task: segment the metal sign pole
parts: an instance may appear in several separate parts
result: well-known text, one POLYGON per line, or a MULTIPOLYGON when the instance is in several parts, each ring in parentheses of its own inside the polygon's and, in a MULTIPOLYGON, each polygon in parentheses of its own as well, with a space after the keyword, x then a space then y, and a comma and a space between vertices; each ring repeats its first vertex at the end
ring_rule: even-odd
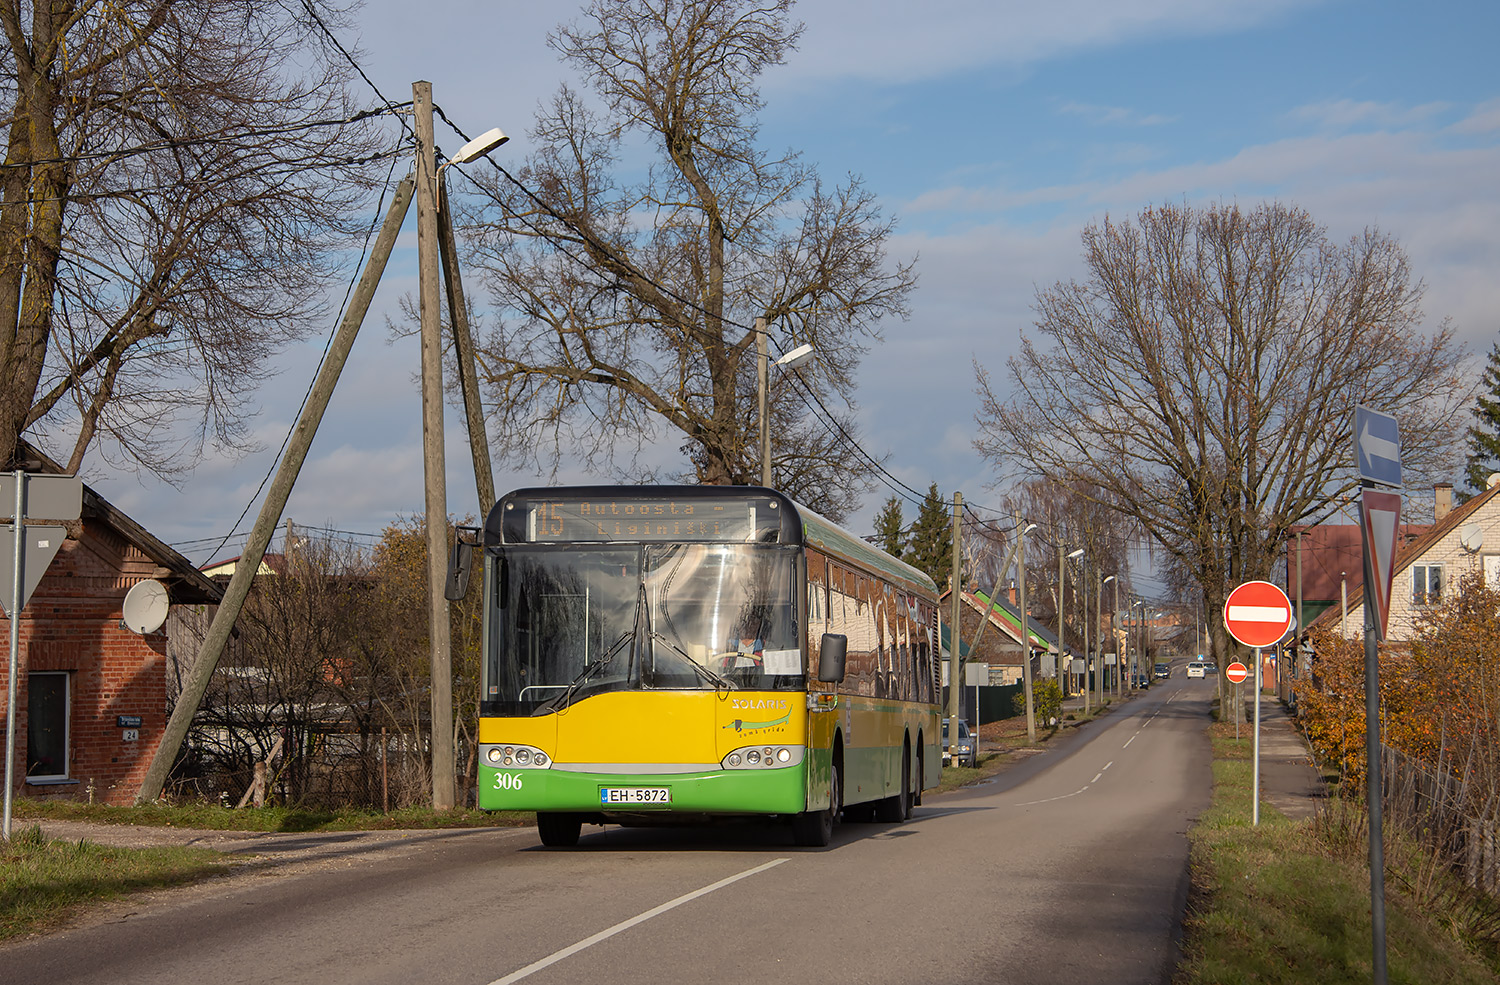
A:
POLYGON ((6 842, 10 842, 14 775, 16 705, 19 646, 19 630, 24 568, 25 540, 24 535, 25 472, 19 469, 14 473, 15 495, 13 519, 14 546, 12 596, 7 602, 7 612, 9 627, 9 661, 8 665, 5 766, 5 787, 3 797, 3 819, 0 823, 0 834, 6 842))
POLYGON ((1260 749, 1261 696, 1262 682, 1262 650, 1257 646, 1254 650, 1255 662, 1255 685, 1254 708, 1252 804, 1252 826, 1258 826, 1259 816, 1260 749))

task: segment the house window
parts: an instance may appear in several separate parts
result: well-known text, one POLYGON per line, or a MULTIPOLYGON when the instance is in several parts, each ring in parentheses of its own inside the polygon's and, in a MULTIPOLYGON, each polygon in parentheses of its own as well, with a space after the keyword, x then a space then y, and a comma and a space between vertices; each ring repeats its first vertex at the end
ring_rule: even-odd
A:
POLYGON ((1441 603, 1443 585, 1443 570, 1441 565, 1414 565, 1412 569, 1413 585, 1413 603, 1419 605, 1441 603))
POLYGON ((69 704, 69 681, 67 672, 36 672, 28 675, 27 777, 36 779, 65 778, 68 772, 69 704))

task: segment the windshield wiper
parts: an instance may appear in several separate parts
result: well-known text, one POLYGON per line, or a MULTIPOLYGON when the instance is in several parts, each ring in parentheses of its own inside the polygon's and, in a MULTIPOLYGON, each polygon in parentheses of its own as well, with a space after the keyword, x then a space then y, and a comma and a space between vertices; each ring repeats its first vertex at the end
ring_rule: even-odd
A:
POLYGON ((623 634, 597 659, 585 665, 583 669, 570 683, 562 694, 547 703, 555 708, 563 708, 568 706, 575 691, 611 663, 614 655, 624 643, 632 639, 636 632, 632 629, 623 634))
POLYGON ((652 641, 659 640, 678 653, 700 678, 714 686, 716 691, 720 689, 729 690, 737 689, 738 685, 696 662, 679 646, 659 632, 651 632, 652 641))

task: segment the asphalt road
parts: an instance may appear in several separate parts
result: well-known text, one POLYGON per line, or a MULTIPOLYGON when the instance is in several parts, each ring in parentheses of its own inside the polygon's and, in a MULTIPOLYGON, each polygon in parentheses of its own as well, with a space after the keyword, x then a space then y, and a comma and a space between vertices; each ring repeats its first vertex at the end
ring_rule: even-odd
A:
POLYGON ((842 824, 828 849, 795 848, 786 829, 759 825, 709 830, 588 828, 575 851, 543 849, 530 828, 416 833, 409 837, 327 839, 303 860, 130 900, 68 930, 0 947, 0 980, 13 985, 90 983, 452 983, 456 985, 719 982, 930 983, 1157 983, 1169 980, 1186 893, 1187 827, 1208 802, 1211 779, 1205 724, 1211 686, 1174 677, 983 784, 927 801, 907 824, 842 824))

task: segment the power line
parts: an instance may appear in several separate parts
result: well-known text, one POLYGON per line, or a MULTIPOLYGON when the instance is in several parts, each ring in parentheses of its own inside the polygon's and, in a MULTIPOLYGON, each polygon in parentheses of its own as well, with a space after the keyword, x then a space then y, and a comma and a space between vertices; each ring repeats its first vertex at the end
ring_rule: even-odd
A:
POLYGON ((303 7, 324 35, 343 56, 381 101, 389 111, 396 115, 407 135, 414 140, 416 135, 410 124, 399 113, 400 108, 413 105, 410 101, 396 103, 387 98, 384 94, 339 40, 319 15, 310 0, 302 0, 303 7))
POLYGON ((359 112, 347 117, 326 119, 266 128, 241 130, 221 135, 168 139, 120 148, 29 160, 9 164, 0 162, 0 171, 26 169, 42 165, 76 163, 92 161, 116 161, 151 153, 157 151, 215 145, 241 145, 248 139, 266 136, 281 136, 329 126, 343 126, 369 118, 399 111, 388 106, 359 112))
MULTIPOLYGON (((483 157, 494 169, 546 214, 576 234, 588 248, 602 254, 632 277, 678 303, 709 318, 746 332, 758 332, 755 327, 745 325, 728 316, 713 313, 645 274, 628 259, 584 229, 569 221, 487 153, 483 157)), ((869 465, 871 476, 917 505, 927 498, 891 473, 849 433, 815 393, 798 378, 796 382, 803 392, 802 402, 829 431, 869 465), (822 410, 822 417, 809 401, 809 397, 822 410)), ((554 249, 582 267, 595 270, 598 265, 580 257, 526 216, 516 211, 490 189, 465 173, 464 177, 478 190, 554 249)), ((307 0, 303 4, 323 32, 377 95, 389 107, 394 107, 311 7, 307 0)), ((440 105, 434 104, 434 112, 458 136, 466 142, 473 139, 447 115, 440 105)), ((767 334, 778 349, 784 351, 779 341, 767 334)), ((403 118, 402 125, 411 132, 403 118)))
MULTIPOLYGON (((98 192, 79 191, 68 195, 33 197, 4 202, 5 205, 33 205, 56 202, 66 202, 81 205, 102 201, 110 201, 128 196, 165 192, 182 192, 185 181, 173 181, 154 185, 117 187, 98 192)), ((404 142, 395 147, 364 156, 319 160, 318 163, 304 166, 298 162, 286 161, 275 167, 256 167, 252 169, 256 178, 264 179, 313 171, 362 165, 401 155, 408 145, 404 142)), ((317 160, 310 155, 299 161, 317 160)))

